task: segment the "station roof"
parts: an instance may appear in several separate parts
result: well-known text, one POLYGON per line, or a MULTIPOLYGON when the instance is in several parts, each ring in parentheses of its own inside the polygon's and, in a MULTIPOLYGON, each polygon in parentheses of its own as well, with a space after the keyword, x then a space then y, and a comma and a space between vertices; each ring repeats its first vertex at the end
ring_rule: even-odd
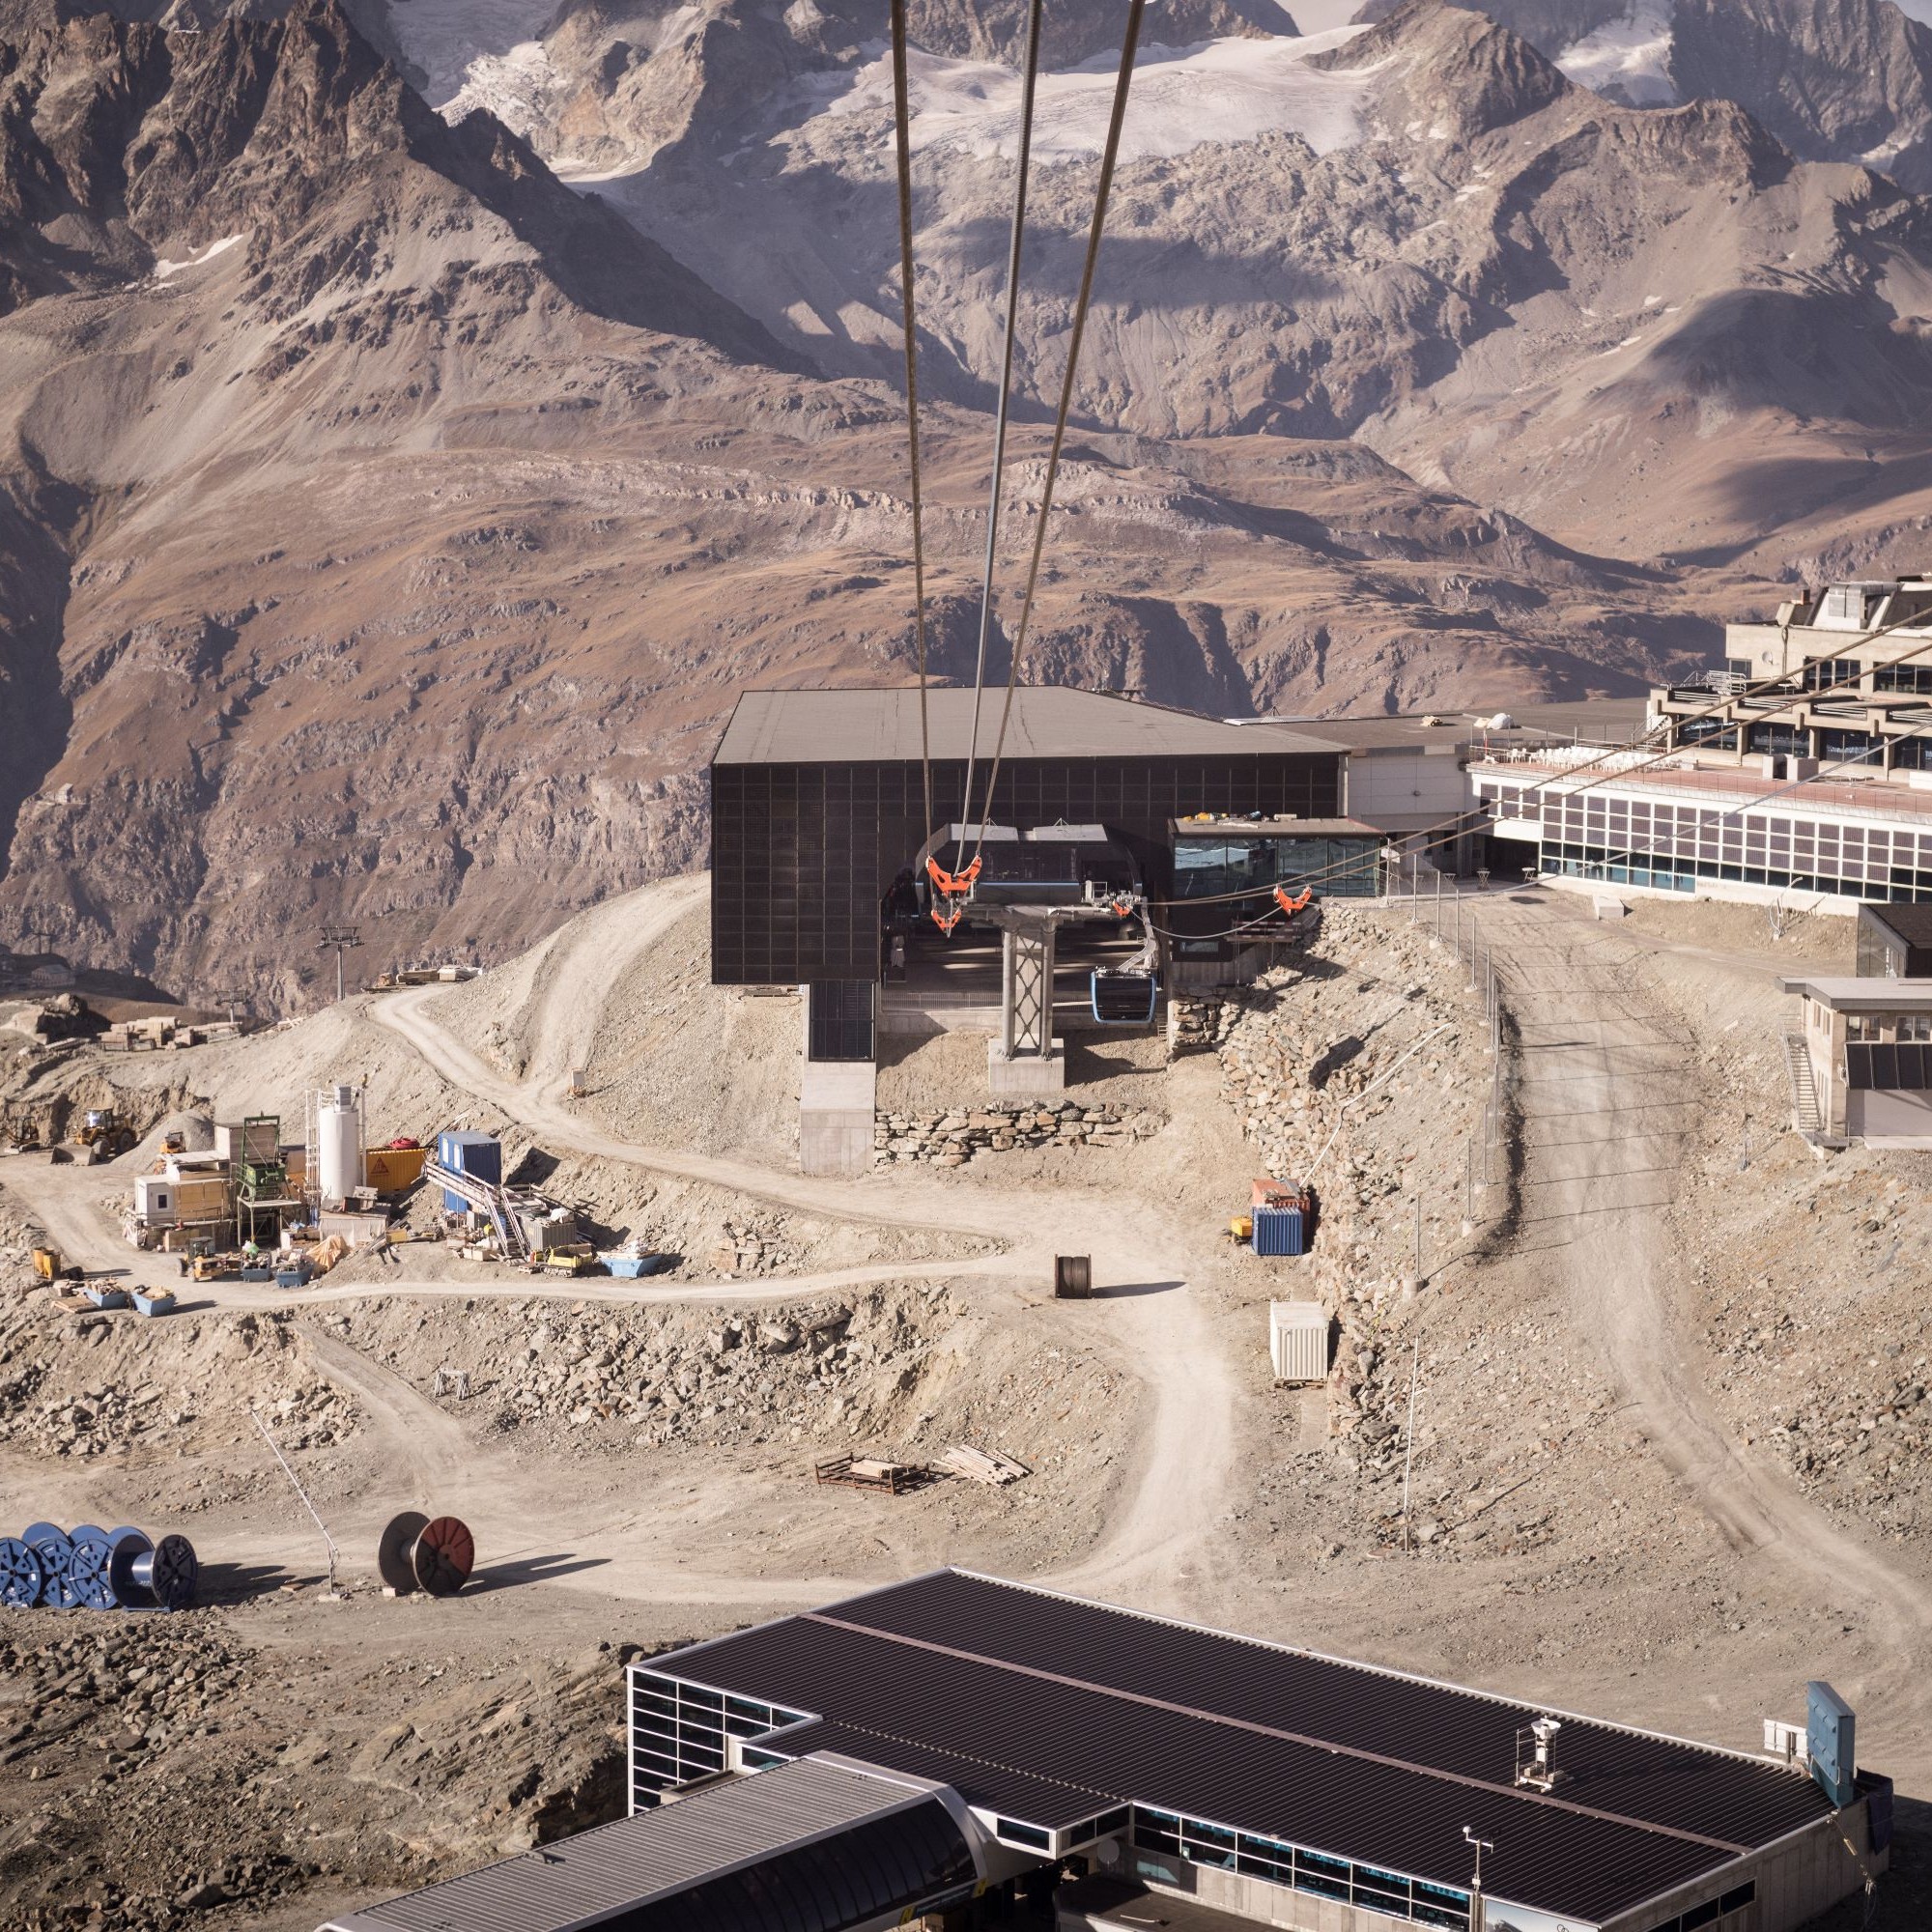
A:
MULTIPOLYGON (((1311 731, 1265 724, 1236 724, 1120 696, 1057 686, 1027 686, 1016 689, 1003 754, 1009 759, 1338 753, 1343 747, 1311 731)), ((867 763, 915 761, 923 755, 918 688, 745 692, 739 698, 713 759, 718 764, 867 763)), ((963 761, 971 746, 975 694, 971 689, 928 688, 926 695, 931 756, 963 761)), ((1005 693, 1002 686, 980 694, 979 755, 989 760, 999 734, 1005 693)))
POLYGON ((1194 837, 1218 838, 1257 837, 1273 838, 1373 838, 1380 837, 1378 827, 1350 818, 1251 817, 1243 816, 1221 817, 1205 814, 1169 821, 1171 832, 1176 838, 1194 837))
POLYGON ((849 1894, 865 1887, 877 1910, 892 1911, 928 1896, 948 1874, 973 1876, 971 1853, 958 1825, 933 1791, 868 1771, 803 1758, 753 1777, 740 1778, 329 1921, 322 1932, 571 1932, 621 1918, 628 1932, 686 1932, 694 1925, 726 1925, 743 1932, 809 1932, 825 1889, 811 1885, 811 1846, 827 1842, 849 1894))
POLYGON ((1932 978, 1902 978, 1876 976, 1781 976, 1777 982, 1780 992, 1805 998, 1833 1011, 1856 1013, 1932 1010, 1932 978))
POLYGON ((1634 697, 1498 707, 1510 722, 1499 727, 1491 722, 1499 712, 1479 713, 1466 710, 1412 714, 1378 714, 1276 718, 1265 722, 1280 727, 1306 731, 1345 746, 1351 756, 1421 752, 1447 755, 1486 741, 1513 744, 1552 738, 1620 746, 1643 728, 1647 700, 1634 697))
POLYGON ((950 1783, 974 1805, 1057 1831, 1129 1801, 1462 1888, 1470 1876, 1461 1827, 1471 1824, 1497 1848, 1484 1860, 1492 1897, 1598 1924, 1664 1891, 1719 1871, 1762 1845, 1829 1815, 1827 1798, 1806 1776, 1740 1754, 1603 1722, 1565 1717, 1554 1758, 1567 1776, 1550 1795, 1515 1785, 1519 1733, 1543 1711, 1484 1693, 946 1570, 660 1658, 639 1668, 813 1715, 816 1722, 772 1739, 763 1748, 833 1748, 950 1783))

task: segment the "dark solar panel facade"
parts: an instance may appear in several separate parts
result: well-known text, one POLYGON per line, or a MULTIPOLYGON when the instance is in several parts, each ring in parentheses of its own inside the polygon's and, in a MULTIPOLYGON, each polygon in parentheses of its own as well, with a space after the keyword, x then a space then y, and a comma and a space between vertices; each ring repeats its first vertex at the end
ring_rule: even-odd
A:
POLYGON ((1567 1778, 1548 1796, 1515 1786, 1516 1734, 1538 1711, 1456 1689, 948 1572, 655 1661, 652 1670, 814 1714, 821 1720, 772 1742, 775 1747, 830 1749, 952 1784, 974 1804, 1053 1830, 1068 1828, 1106 1805, 1131 1803, 1387 1868, 1446 1888, 1468 1882, 1464 1823, 1494 1842, 1484 1875, 1493 1896, 1599 1922, 1827 1815, 1829 1804, 1808 1778, 1715 1750, 1579 1719, 1565 1719, 1556 1753, 1567 1778))
POLYGON ((1889 1092, 1932 1090, 1932 1045, 1910 1042, 1887 1043, 1851 1041, 1845 1046, 1847 1084, 1851 1091, 1889 1092))
MULTIPOLYGON (((880 973, 881 899, 900 868, 911 865, 926 838, 922 767, 917 761, 712 764, 712 979, 720 984, 795 984, 822 980, 875 980, 880 973)), ((1331 817, 1340 811, 1342 753, 1245 752, 1196 755, 1009 759, 1002 768, 992 820, 1031 827, 1062 821, 1105 824, 1132 851, 1150 893, 1165 896, 1172 889, 1167 822, 1198 812, 1331 817)), ((965 762, 934 762, 934 815, 941 825, 959 821, 964 812, 965 762)), ((984 760, 975 792, 983 804, 984 760)))

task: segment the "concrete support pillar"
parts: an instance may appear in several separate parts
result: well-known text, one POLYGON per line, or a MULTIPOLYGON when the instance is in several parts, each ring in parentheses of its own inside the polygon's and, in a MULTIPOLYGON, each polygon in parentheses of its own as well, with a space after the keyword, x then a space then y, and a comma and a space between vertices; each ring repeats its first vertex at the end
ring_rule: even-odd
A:
POLYGON ((1055 975, 1055 928, 1050 917, 1008 926, 1002 934, 1002 1036, 988 1046, 988 1086, 994 1094, 1009 1095, 1058 1092, 1065 1088, 1065 1065, 1062 1043, 1053 1037, 1055 975))
POLYGON ((818 1061, 811 1057, 810 992, 800 1001, 803 1028, 800 1095, 800 1166, 807 1175, 852 1176, 869 1172, 874 1162, 876 1088, 876 1059, 818 1061))

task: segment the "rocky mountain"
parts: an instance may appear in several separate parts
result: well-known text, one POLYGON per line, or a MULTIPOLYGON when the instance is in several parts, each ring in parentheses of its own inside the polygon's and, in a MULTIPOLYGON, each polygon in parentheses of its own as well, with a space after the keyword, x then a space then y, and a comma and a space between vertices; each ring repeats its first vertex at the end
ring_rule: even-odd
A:
POLYGON ((1799 157, 1866 163, 1921 191, 1932 188, 1932 13, 1924 0, 1483 0, 1480 11, 1522 36, 1577 81, 1619 101, 1635 106, 1667 106, 1702 98, 1741 104, 1799 157))
MULTIPOLYGON (((736 692, 757 684, 908 678, 910 592, 883 13, 739 0, 633 13, 534 0, 389 0, 370 38, 327 0, 197 9, 192 30, 42 0, 0 2, 0 932, 199 995, 247 983, 280 1006, 307 999, 321 921, 357 922, 377 962, 437 951, 497 957, 605 893, 702 856, 702 762, 736 692)), ((1709 660, 1725 606, 1830 544, 1878 556, 1917 541, 1924 487, 1926 206, 1871 169, 1805 165, 1734 105, 1634 111, 1576 86, 1521 38, 1476 14, 1417 0, 1374 27, 1272 34, 1248 1, 1197 18, 1218 38, 1143 57, 1028 671, 1221 711, 1475 706, 1627 689, 1709 660)), ((935 0, 915 63, 917 211, 937 672, 970 669, 1016 83, 1004 62, 1019 12, 935 0)), ((1036 497, 1105 105, 1113 6, 1056 10, 1078 61, 1047 75, 1027 271, 1014 501, 1036 497)), ((998 610, 1009 613, 1027 523, 1009 520, 998 610)))
MULTIPOLYGON (((1576 85, 1521 38, 1472 13, 1412 0, 1379 24, 1296 39, 1224 41, 1151 56, 1138 77, 1079 399, 1089 419, 1170 439, 1249 434, 1361 440, 1423 481, 1499 506, 1578 549, 1642 556, 1705 552, 1778 530, 1816 498, 1813 471, 1765 472, 1746 506, 1716 446, 1749 452, 1795 431, 1839 447, 1922 436, 1928 421, 1917 280, 1927 258, 1924 207, 1872 169, 1804 166, 1751 116, 1726 100, 1637 113, 1576 85)), ((836 74, 751 89, 734 69, 711 79, 702 24, 689 25, 650 53, 679 73, 675 137, 627 96, 632 161, 612 167, 613 127, 500 88, 501 65, 473 62, 459 99, 490 98, 559 166, 580 173, 670 251, 829 371, 891 381, 898 357, 888 72, 871 44, 852 51, 836 74)), ((996 371, 1017 79, 997 64, 924 56, 914 69, 918 240, 929 388, 984 409, 996 371)), ((1054 395, 1112 76, 1097 66, 1046 76, 1018 376, 1035 412, 1054 395)), ((552 101, 577 102, 596 52, 546 39, 519 50, 520 71, 551 73, 552 101)), ((1596 0, 1575 0, 1574 27, 1588 26, 1596 0)))

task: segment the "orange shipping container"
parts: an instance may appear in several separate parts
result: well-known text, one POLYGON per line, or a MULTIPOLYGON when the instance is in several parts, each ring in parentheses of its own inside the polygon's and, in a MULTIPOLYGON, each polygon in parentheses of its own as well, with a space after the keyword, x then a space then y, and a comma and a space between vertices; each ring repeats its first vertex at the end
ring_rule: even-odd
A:
POLYGON ((419 1179, 431 1151, 423 1146, 412 1149, 373 1148, 364 1151, 366 1184, 384 1195, 401 1193, 419 1179))

